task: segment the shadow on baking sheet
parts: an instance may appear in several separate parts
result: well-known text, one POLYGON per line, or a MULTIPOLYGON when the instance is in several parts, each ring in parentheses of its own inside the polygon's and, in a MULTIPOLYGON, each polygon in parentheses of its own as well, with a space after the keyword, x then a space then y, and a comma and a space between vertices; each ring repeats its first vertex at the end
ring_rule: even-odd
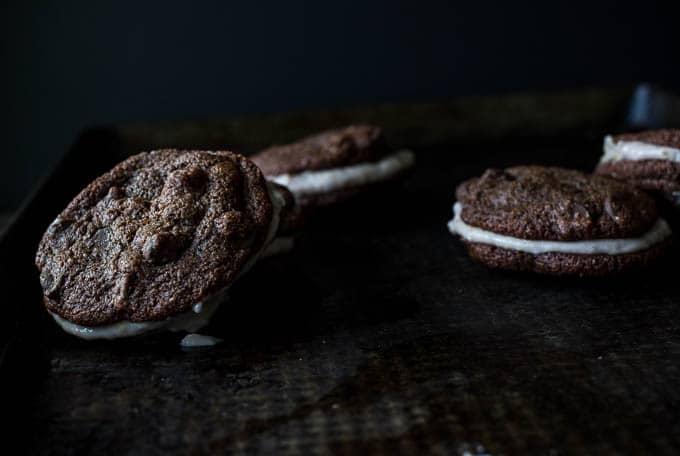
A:
MULTIPOLYGON (((334 452, 359 452, 424 451, 439 447, 450 450, 465 441, 495 452, 547 451, 570 441, 586 452, 602 443, 602 435, 616 435, 607 442, 608 448, 635 449, 639 442, 626 440, 627 435, 649 431, 650 415, 672 426, 675 419, 672 407, 667 404, 652 412, 635 408, 636 401, 657 403, 660 399, 652 393, 628 393, 627 385, 652 372, 636 372, 629 378, 613 375, 632 371, 644 355, 639 352, 604 358, 595 352, 547 348, 540 338, 519 334, 496 334, 483 340, 470 333, 448 333, 421 337, 398 344, 372 355, 352 373, 320 397, 301 402, 289 411, 243 422, 238 431, 207 441, 207 449, 214 452, 238 448, 261 450, 271 436, 285 429, 308 428, 327 435, 319 449, 334 452), (572 379, 567 395, 558 388, 564 377, 572 379), (350 419, 360 427, 348 429, 341 425, 350 419), (496 351, 499 344, 503 347, 504 356, 498 356, 496 351), (598 384, 604 377, 616 385, 598 384), (506 423, 522 423, 518 428, 506 423)), ((625 352, 627 342, 623 337, 612 349, 625 352)), ((310 437, 308 445, 316 442, 310 437)))

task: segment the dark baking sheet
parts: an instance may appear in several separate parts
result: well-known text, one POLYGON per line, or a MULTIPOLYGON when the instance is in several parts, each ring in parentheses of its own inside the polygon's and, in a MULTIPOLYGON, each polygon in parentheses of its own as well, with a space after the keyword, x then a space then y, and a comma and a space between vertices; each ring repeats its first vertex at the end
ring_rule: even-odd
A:
POLYGON ((456 183, 490 166, 535 163, 591 169, 600 155, 602 135, 610 131, 677 124, 677 99, 644 86, 637 89, 604 90, 457 99, 437 103, 383 106, 342 112, 270 115, 231 121, 95 129, 85 133, 52 176, 46 180, 5 233, 0 244, 2 288, 5 292, 0 365, 6 432, 30 452, 64 454, 142 454, 240 452, 282 453, 593 454, 634 453, 674 454, 680 451, 680 300, 674 249, 668 260, 654 270, 622 278, 593 281, 556 279, 491 271, 469 261, 460 243, 446 231, 456 183), (418 159, 417 169, 402 185, 315 216, 292 254, 265 260, 233 288, 231 298, 205 332, 226 340, 212 349, 182 351, 179 334, 110 343, 86 343, 61 333, 42 310, 37 274, 31 262, 42 231, 82 185, 131 152, 162 146, 227 147, 246 152, 328 126, 365 120, 383 124, 394 146, 414 148, 418 159))

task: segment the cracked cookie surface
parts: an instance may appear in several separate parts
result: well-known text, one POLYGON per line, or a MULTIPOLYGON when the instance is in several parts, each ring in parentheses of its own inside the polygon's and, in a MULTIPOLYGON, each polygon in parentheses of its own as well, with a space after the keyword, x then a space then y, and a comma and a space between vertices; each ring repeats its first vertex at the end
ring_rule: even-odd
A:
POLYGON ((593 176, 574 170, 552 167, 530 166, 518 166, 505 169, 489 169, 480 177, 463 182, 456 190, 456 197, 463 207, 461 217, 468 224, 496 233, 524 239, 562 241, 574 241, 594 239, 611 239, 637 237, 651 228, 658 219, 658 213, 653 200, 642 191, 631 186, 605 177, 593 176))
POLYGON ((268 176, 284 174, 292 174, 305 171, 330 169, 365 162, 377 161, 385 155, 390 152, 380 127, 365 125, 353 125, 345 127, 326 131, 306 137, 290 144, 272 146, 255 154, 251 158, 262 170, 264 174, 268 176))
POLYGON ((250 259, 259 252, 265 242, 272 217, 272 205, 264 178, 258 168, 243 156, 229 152, 160 150, 132 156, 92 182, 76 196, 48 228, 39 245, 36 260, 47 309, 76 324, 94 326, 110 324, 124 320, 136 322, 161 320, 191 310, 192 306, 230 285, 250 259))

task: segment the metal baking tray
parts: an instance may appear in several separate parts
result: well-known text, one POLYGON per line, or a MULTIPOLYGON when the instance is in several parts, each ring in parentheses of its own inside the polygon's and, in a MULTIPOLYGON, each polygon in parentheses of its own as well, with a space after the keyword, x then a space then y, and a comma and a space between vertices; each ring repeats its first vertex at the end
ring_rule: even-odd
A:
POLYGON ((490 270, 469 260, 462 245, 446 231, 457 183, 488 168, 531 163, 592 169, 599 157, 604 133, 680 124, 679 99, 661 90, 645 85, 632 88, 462 98, 429 103, 387 105, 335 112, 260 115, 234 120, 90 129, 85 131, 61 163, 33 194, 3 236, 0 245, 0 277, 3 292, 0 373, 5 432, 30 453, 75 454, 259 453, 336 454, 550 454, 679 453, 680 447, 680 294, 674 248, 665 262, 645 273, 601 280, 558 279, 490 270), (225 339, 210 349, 183 351, 178 344, 181 335, 172 334, 114 342, 84 342, 62 333, 44 312, 33 257, 43 230, 83 185, 131 153, 160 147, 225 148, 247 153, 324 128, 355 122, 382 124, 392 145, 414 149, 418 161, 416 169, 399 187, 369 195, 315 215, 292 253, 265 260, 233 286, 230 298, 205 332, 225 339))

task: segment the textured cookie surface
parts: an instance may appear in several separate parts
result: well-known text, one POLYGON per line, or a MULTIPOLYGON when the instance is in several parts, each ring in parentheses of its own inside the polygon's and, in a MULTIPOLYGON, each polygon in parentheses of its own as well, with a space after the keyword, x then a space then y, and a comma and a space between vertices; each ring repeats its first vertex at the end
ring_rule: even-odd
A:
POLYGON ((250 157, 261 169, 265 175, 269 176, 298 173, 304 171, 330 169, 370 161, 376 161, 389 152, 381 128, 367 125, 354 125, 316 134, 290 144, 272 146, 250 157))
POLYGON ((46 305, 51 312, 80 325, 97 326, 124 320, 136 322, 161 319, 190 310, 192 306, 228 285, 235 279, 250 258, 260 250, 266 238, 272 216, 272 205, 263 176, 254 164, 242 156, 228 152, 200 152, 163 150, 139 154, 129 158, 89 184, 52 223, 43 236, 36 257, 46 305))
POLYGON ((467 224, 496 233, 519 238, 537 240, 569 241, 636 237, 648 231, 659 218, 654 201, 642 191, 631 186, 605 177, 590 176, 575 170, 535 166, 519 166, 503 170, 489 169, 481 177, 466 181, 457 188, 456 197, 463 207, 461 217, 467 224))
POLYGON ((622 141, 630 142, 634 141, 676 148, 680 148, 680 129, 662 129, 658 130, 652 130, 635 133, 628 133, 617 135, 613 135, 612 139, 614 143, 622 141))
POLYGON ((629 182, 643 189, 659 193, 676 204, 680 205, 680 198, 677 197, 680 192, 680 163, 664 160, 619 160, 617 161, 611 161, 600 164, 596 170, 596 174, 607 176, 615 179, 629 182))

